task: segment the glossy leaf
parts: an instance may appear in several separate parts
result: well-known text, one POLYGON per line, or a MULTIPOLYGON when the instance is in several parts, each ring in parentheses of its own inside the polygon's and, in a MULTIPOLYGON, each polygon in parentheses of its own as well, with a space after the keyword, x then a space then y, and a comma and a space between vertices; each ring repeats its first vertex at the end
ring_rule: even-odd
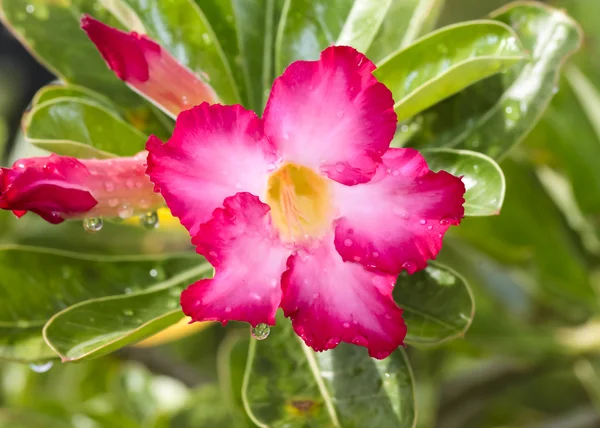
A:
POLYGON ((412 144, 439 147, 464 148, 481 152, 495 158, 502 158, 508 150, 520 141, 536 123, 552 98, 560 69, 565 60, 579 47, 582 37, 578 24, 561 11, 539 3, 518 2, 504 8, 493 14, 492 19, 511 25, 526 49, 531 52, 531 59, 504 74, 494 76, 474 85, 424 113, 423 130, 413 138, 412 144))
POLYGON ((180 294, 188 285, 201 277, 205 277, 212 272, 212 267, 206 262, 196 267, 182 272, 159 284, 142 291, 125 295, 110 296, 87 300, 69 307, 53 316, 46 324, 43 331, 45 342, 65 361, 77 361, 101 356, 114 351, 128 344, 137 342, 158 332, 180 321, 184 316, 179 307, 180 294))
POLYGON ((34 107, 40 104, 59 98, 81 98, 81 99, 94 102, 110 110, 116 110, 116 108, 109 99, 98 93, 82 86, 71 84, 51 84, 41 88, 35 95, 30 104, 34 107))
MULTIPOLYGON (((152 288, 157 289, 164 287, 164 283, 186 269, 198 269, 200 262, 195 254, 176 256, 172 255, 150 256, 106 256, 86 255, 62 251, 20 246, 2 246, 0 250, 0 358, 33 362, 57 356, 44 342, 42 335, 42 327, 55 313, 83 301, 109 296, 123 296, 152 288)), ((78 330, 70 330, 70 334, 77 336, 78 330)))
POLYGON ((118 102, 128 106, 138 106, 143 103, 142 99, 126 87, 107 67, 94 46, 80 28, 79 20, 82 14, 87 13, 113 26, 119 26, 118 22, 95 0, 43 1, 19 0, 0 0, 0 18, 30 52, 45 66, 62 81, 74 83, 90 88, 103 94, 118 102))
POLYGON ((383 22, 373 42, 370 46, 367 52, 367 56, 374 62, 378 62, 399 49, 409 46, 412 42, 422 35, 432 30, 445 3, 445 0, 393 0, 390 7, 387 12, 383 22))
POLYGON ((288 65, 297 60, 317 60, 321 51, 331 45, 335 44, 353 4, 353 0, 285 0, 282 13, 277 32, 275 48, 275 69, 276 75, 280 75, 288 65))
POLYGON ((435 171, 444 170, 462 178, 466 188, 465 199, 465 216, 486 216, 499 214, 504 200, 506 185, 503 172, 494 160, 480 153, 466 150, 442 149, 429 149, 421 152, 426 158, 430 169, 435 171))
MULTIPOLYGON (((210 24, 199 6, 192 0, 174 0, 167 2, 159 0, 120 0, 130 7, 132 12, 136 14, 148 35, 171 53, 176 59, 209 83, 215 90, 221 101, 226 104, 235 104, 241 101, 236 82, 232 75, 230 65, 210 24)), ((137 30, 134 26, 127 29, 133 31, 137 30)))
POLYGON ((261 341, 251 340, 242 393, 246 410, 257 425, 263 427, 306 426, 357 427, 365 426, 390 427, 413 427, 416 422, 414 403, 414 382, 409 364, 403 350, 399 349, 384 360, 376 360, 369 357, 366 349, 353 345, 341 344, 333 350, 320 353, 315 353, 304 345, 294 333, 288 320, 280 318, 267 339, 261 341))
POLYGON ((377 2, 370 0, 355 0, 352 8, 337 40, 337 45, 346 45, 351 46, 361 52, 366 52, 371 44, 391 6, 393 0, 384 0, 377 2))
POLYGON ((403 310, 403 316, 408 329, 406 343, 412 344, 433 345, 441 343, 463 335, 471 323, 474 313, 474 301, 468 284, 461 276, 448 267, 435 262, 430 262, 429 267, 410 276, 404 272, 399 276, 393 291, 394 300, 403 310))
POLYGON ((424 37, 409 47, 394 54, 380 63, 374 75, 391 90, 395 101, 395 110, 400 122, 407 119, 478 81, 507 69, 525 58, 525 54, 513 30, 506 25, 492 21, 475 21, 444 28, 424 37))
POLYGON ((109 157, 117 155, 124 156, 134 155, 144 149, 147 137, 105 107, 95 102, 80 98, 55 98, 37 105, 25 116, 23 127, 26 139, 37 146, 61 155, 75 156, 80 158, 109 157))

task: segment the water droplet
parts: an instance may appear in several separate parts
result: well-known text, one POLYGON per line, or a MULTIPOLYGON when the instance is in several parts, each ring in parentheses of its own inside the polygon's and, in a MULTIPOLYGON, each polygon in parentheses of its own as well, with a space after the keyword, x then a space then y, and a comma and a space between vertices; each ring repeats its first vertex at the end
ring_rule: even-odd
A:
POLYGON ((127 179, 125 183, 126 187, 129 189, 130 189, 134 188, 135 184, 133 180, 129 179, 127 179))
POLYGON ((117 198, 111 198, 113 199, 109 199, 108 202, 109 207, 114 208, 118 206, 119 204, 119 199, 117 198))
POLYGON ((126 219, 132 216, 134 212, 134 208, 127 205, 124 205, 118 209, 118 216, 122 219, 126 219))
POLYGON ((392 172, 392 176, 398 176, 400 175, 400 171, 398 170, 393 170, 392 172))
POLYGON ((505 110, 507 114, 511 114, 513 110, 512 107, 509 106, 508 108, 507 106, 505 110))
POLYGON ((124 293, 126 294, 130 294, 132 293, 132 289, 128 287, 124 289, 124 293))
POLYGON ((344 240, 344 245, 347 247, 349 247, 353 245, 353 241, 350 239, 348 238, 344 240))
POLYGON ((414 262, 410 261, 407 261, 403 263, 402 268, 406 270, 407 272, 411 274, 416 268, 416 266, 414 262))
POLYGON ((344 113, 344 112, 345 111, 341 110, 337 112, 337 117, 339 118, 343 117, 344 113))
POLYGON ((158 272, 157 269, 151 269, 149 273, 151 277, 156 278, 158 276, 158 272))
POLYGON ((189 102, 188 97, 184 95, 183 97, 182 95, 181 102, 182 100, 182 105, 184 105, 184 106, 189 104, 189 102))
POLYGON ((318 299, 319 297, 319 293, 314 293, 313 295, 313 299, 318 299))
POLYGON ((35 10, 35 6, 30 4, 31 5, 27 5, 26 8, 27 13, 31 13, 30 14, 34 12, 35 10))
POLYGON ((373 258, 377 258, 379 257, 379 253, 377 251, 373 251, 375 252, 372 252, 372 256, 373 258))
POLYGON ((408 125, 402 125, 400 129, 401 131, 401 132, 405 133, 409 131, 409 129, 408 125))
POLYGON ((102 218, 96 217, 92 217, 88 218, 83 219, 83 226, 86 232, 93 233, 99 232, 102 228, 103 226, 103 222, 102 218))
POLYGON ((339 163, 335 166, 336 171, 341 173, 344 172, 345 168, 345 166, 343 164, 339 163))
POLYGON ((48 361, 46 362, 36 363, 32 363, 28 366, 32 369, 31 370, 37 373, 44 373, 48 371, 52 368, 53 364, 53 361, 48 361))
POLYGON ((268 163, 267 167, 268 171, 272 171, 276 169, 276 164, 272 162, 268 163))
POLYGON ((211 41, 210 37, 208 33, 203 33, 202 36, 204 43, 208 45, 209 43, 210 45, 211 41))
POLYGON ((158 228, 159 224, 159 220, 158 215, 156 212, 148 212, 140 216, 140 224, 145 228, 149 230, 153 229, 158 228))
POLYGON ((228 313, 230 313, 232 310, 232 308, 228 306, 225 308, 225 312, 228 313))
POLYGON ((558 93, 559 92, 559 88, 558 86, 554 86, 552 92, 554 94, 558 93))
POLYGON ((258 340, 262 340, 266 339, 269 336, 270 332, 270 326, 264 323, 260 323, 255 327, 251 328, 251 333, 254 338, 258 340))
POLYGON ((449 51, 448 50, 447 46, 443 44, 439 44, 437 47, 437 50, 439 54, 445 54, 449 51))
POLYGON ((115 186, 114 183, 110 182, 105 182, 104 185, 104 187, 107 192, 111 192, 115 190, 115 186))
POLYGON ((355 256, 353 257, 354 261, 359 262, 361 261, 361 257, 359 256, 355 256))
POLYGON ((132 309, 124 309, 123 311, 123 315, 128 316, 133 316, 134 313, 132 309))
POLYGON ((349 328, 350 326, 351 325, 347 322, 345 322, 344 324, 343 322, 343 327, 345 328, 349 328))
POLYGON ((433 226, 432 225, 428 225, 427 228, 428 230, 432 230, 433 228, 433 226))
POLYGON ((419 222, 421 225, 425 225, 426 224, 426 220, 424 219, 420 219, 419 222))
POLYGON ((454 219, 448 218, 442 218, 440 221, 440 225, 446 225, 450 224, 453 220, 454 219))
POLYGON ((278 282, 277 278, 271 278, 270 283, 272 287, 276 287, 278 283, 278 282))

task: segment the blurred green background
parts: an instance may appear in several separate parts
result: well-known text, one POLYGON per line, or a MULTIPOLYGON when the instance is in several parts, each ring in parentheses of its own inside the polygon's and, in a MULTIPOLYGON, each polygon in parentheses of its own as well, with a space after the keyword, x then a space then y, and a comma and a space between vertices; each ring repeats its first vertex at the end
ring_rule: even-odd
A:
MULTIPOLYGON (((419 427, 456 428, 481 427, 588 428, 600 427, 600 301, 588 298, 600 292, 600 12, 600 0, 557 0, 545 2, 563 8, 582 25, 586 35, 582 50, 569 60, 551 105, 531 134, 500 163, 507 179, 506 200, 500 217, 469 218, 447 238, 440 260, 450 264, 467 278, 475 295, 476 315, 465 337, 433 349, 407 348, 416 380, 419 427)), ((15 363, 0 363, 0 427, 227 427, 250 422, 229 412, 226 400, 238 400, 247 342, 240 338, 240 326, 223 327, 211 326, 198 333, 175 342, 151 348, 127 348, 93 361, 67 365, 31 366, 15 363), (221 395, 233 389, 233 398, 221 395)), ((52 228, 31 217, 18 222, 4 212, 0 218, 3 240, 78 250, 96 250, 110 253, 187 248, 186 234, 168 227, 152 237, 143 237, 140 230, 121 224, 109 224, 103 233, 112 239, 96 240, 84 233, 78 223, 52 228)), ((0 143, 5 165, 9 160, 35 152, 19 138, 19 118, 37 89, 53 79, 4 29, 0 29, 0 143)), ((508 2, 499 0, 447 0, 437 26, 479 18, 508 2)))

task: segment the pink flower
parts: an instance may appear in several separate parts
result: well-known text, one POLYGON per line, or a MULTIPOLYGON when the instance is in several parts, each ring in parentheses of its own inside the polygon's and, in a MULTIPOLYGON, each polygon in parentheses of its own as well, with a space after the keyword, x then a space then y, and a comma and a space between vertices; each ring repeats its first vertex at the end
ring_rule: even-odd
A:
POLYGON ((331 47, 323 51, 318 61, 296 61, 275 81, 262 119, 239 105, 229 106, 202 104, 179 114, 172 137, 165 145, 153 135, 148 142, 148 173, 173 213, 189 231, 198 251, 217 268, 214 278, 197 281, 181 294, 183 311, 194 320, 245 321, 254 326, 261 323, 274 324, 277 307, 282 307, 297 334, 317 352, 348 342, 367 347, 371 357, 384 358, 403 343, 406 332, 401 310, 391 297, 396 277, 403 269, 411 273, 424 268, 439 253, 445 231, 462 220, 465 187, 460 179, 446 172, 432 173, 423 157, 414 149, 389 149, 397 124, 391 92, 373 77, 374 63, 350 47, 331 47))
POLYGON ((50 223, 56 224, 70 218, 99 217, 128 217, 137 212, 147 212, 164 204, 162 198, 153 191, 153 187, 145 173, 147 152, 142 152, 135 156, 101 160, 91 159, 79 160, 75 158, 55 155, 17 160, 11 168, 0 168, 0 209, 11 210, 19 217, 30 211, 39 215, 50 223))
POLYGON ((201 103, 205 101, 213 103, 217 101, 216 95, 210 86, 198 78, 195 74, 179 63, 166 51, 148 37, 133 32, 127 33, 108 26, 85 14, 81 21, 81 26, 88 36, 97 47, 107 64, 119 78, 128 84, 130 88, 144 96, 163 110, 174 117, 182 110, 201 103))

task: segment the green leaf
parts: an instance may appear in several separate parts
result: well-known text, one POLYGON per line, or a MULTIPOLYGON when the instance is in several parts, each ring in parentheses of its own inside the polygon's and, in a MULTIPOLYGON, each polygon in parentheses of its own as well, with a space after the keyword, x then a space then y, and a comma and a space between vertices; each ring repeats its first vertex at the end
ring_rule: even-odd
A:
POLYGON ((506 186, 504 174, 496 162, 490 158, 480 153, 466 150, 444 149, 426 149, 421 152, 427 160, 429 167, 434 171, 444 170, 456 176, 461 177, 466 188, 465 199, 465 216, 487 216, 499 214, 504 200, 506 186))
POLYGON ((383 21, 391 5, 393 0, 384 0, 377 2, 370 0, 355 0, 352 8, 337 40, 337 45, 346 45, 351 46, 361 52, 367 52, 383 21))
POLYGON ((62 361, 78 361, 98 357, 114 351, 130 343, 134 343, 154 334, 181 320, 184 316, 179 307, 180 294, 189 284, 211 272, 212 268, 207 262, 174 276, 168 280, 142 291, 125 295, 110 296, 87 300, 71 306, 53 316, 44 326, 43 333, 46 343, 61 357, 62 361))
POLYGON ((429 266, 425 269, 410 276, 404 272, 399 276, 393 291, 394 300, 403 310, 403 315, 408 329, 406 342, 410 344, 435 345, 464 335, 472 321, 474 313, 474 301, 468 285, 464 278, 448 267, 435 262, 430 262, 429 266))
POLYGON ((40 104, 59 98, 80 98, 84 100, 94 102, 110 110, 116 110, 115 106, 109 99, 98 93, 82 86, 71 84, 55 84, 50 84, 41 88, 35 95, 30 104, 35 107, 40 104))
POLYGON ((327 47, 335 44, 353 4, 353 0, 285 0, 281 18, 278 27, 275 45, 275 71, 278 76, 288 65, 297 60, 317 60, 321 51, 327 47))
POLYGON ((408 46, 417 38, 433 29, 446 0, 393 0, 382 24, 373 42, 366 53, 368 58, 375 62, 379 62, 393 52, 408 46))
POLYGON ((390 56, 383 61, 374 72, 375 76, 390 89, 396 102, 394 107, 399 121, 403 121, 478 81, 507 69, 523 59, 525 55, 513 30, 504 24, 492 21, 474 21, 446 27, 424 37, 409 47, 390 56))
POLYGON ((25 116, 23 125, 26 139, 38 147, 60 154, 84 158, 122 156, 134 155, 145 148, 146 136, 123 120, 114 113, 98 103, 81 98, 61 98, 52 99, 36 106, 25 116))
POLYGON ((294 333, 288 320, 281 318, 267 339, 261 341, 251 340, 242 393, 246 409, 252 420, 260 427, 309 426, 357 427, 369 426, 385 427, 413 427, 416 423, 416 414, 414 406, 414 381, 409 363, 403 350, 399 349, 384 360, 376 360, 369 357, 366 349, 355 345, 341 344, 333 350, 320 353, 312 352, 294 333))
MULTIPOLYGON (((225 104, 238 104, 241 100, 236 83, 232 75, 230 65, 212 28, 199 6, 192 0, 172 0, 167 2, 159 0, 119 0, 131 8, 131 12, 135 14, 139 20, 132 21, 138 25, 141 23, 149 36, 170 52, 177 60, 204 79, 214 88, 220 99, 225 104)), ((131 22, 123 22, 124 26, 130 25, 129 30, 137 29, 131 26, 131 22)))
MULTIPOLYGON (((158 290, 184 270, 197 269, 202 262, 193 254, 146 256, 106 256, 88 255, 30 247, 12 245, 0 247, 0 358, 32 362, 57 357, 45 344, 42 335, 42 328, 53 315, 77 303, 109 296, 119 296, 136 295, 144 290, 158 290)), ((70 329, 69 334, 77 336, 78 329, 70 329)))
POLYGON ((94 46, 80 28, 79 20, 82 14, 87 13, 112 26, 119 26, 117 21, 96 0, 59 0, 55 1, 37 0, 0 0, 0 18, 35 58, 45 66, 62 81, 74 83, 93 89, 126 106, 138 106, 143 103, 142 99, 128 88, 109 70, 94 46))
POLYGON ((536 123, 552 98, 562 64, 580 46, 582 35, 577 23, 561 11, 539 3, 523 3, 517 2, 493 14, 495 20, 511 25, 526 49, 531 53, 531 59, 505 73, 489 78, 469 88, 425 112, 422 131, 413 137, 412 144, 420 146, 463 148, 479 151, 497 159, 503 157, 509 149, 519 142, 536 123))

